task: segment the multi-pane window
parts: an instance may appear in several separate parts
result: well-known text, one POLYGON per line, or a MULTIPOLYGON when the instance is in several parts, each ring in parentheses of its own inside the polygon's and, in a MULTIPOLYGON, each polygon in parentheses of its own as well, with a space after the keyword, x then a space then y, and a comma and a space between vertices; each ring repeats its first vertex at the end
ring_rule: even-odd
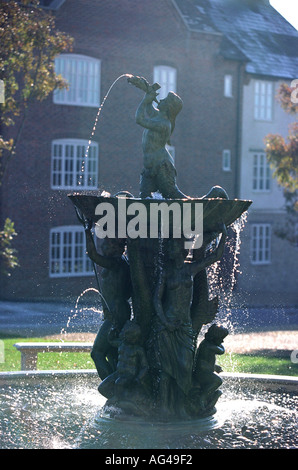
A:
POLYGON ((271 261, 271 224, 253 224, 251 227, 251 251, 250 255, 252 264, 269 264, 271 261))
POLYGON ((59 104, 98 107, 100 104, 100 60, 85 56, 73 54, 62 54, 55 59, 55 72, 68 81, 69 89, 55 90, 54 95, 54 103, 59 104))
POLYGON ((227 149, 222 151, 222 167, 223 171, 230 171, 231 169, 231 151, 227 149))
POLYGON ((97 189, 98 173, 98 144, 93 142, 88 146, 88 141, 77 139, 59 139, 52 142, 52 148, 51 152, 52 156, 52 173, 51 171, 52 185, 52 189, 97 189))
POLYGON ((270 166, 264 153, 254 153, 253 156, 253 174, 252 189, 256 191, 261 191, 265 192, 270 190, 270 186, 271 176, 270 166))
POLYGON ((61 227, 53 228, 50 233, 50 267, 49 271, 50 277, 76 276, 89 275, 93 273, 93 267, 91 261, 86 254, 85 237, 84 231, 82 227, 74 226, 65 226, 61 227))
POLYGON ((158 90, 159 95, 158 100, 165 98, 170 91, 176 92, 177 86, 177 72, 175 68, 168 66, 161 65, 154 67, 153 75, 153 79, 154 83, 158 82, 161 86, 160 90, 158 90))
POLYGON ((232 75, 225 75, 224 80, 224 96, 227 97, 232 97, 232 75))
POLYGON ((256 120, 260 120, 271 121, 272 119, 273 94, 273 83, 269 81, 265 81, 257 80, 254 84, 254 116, 256 120))

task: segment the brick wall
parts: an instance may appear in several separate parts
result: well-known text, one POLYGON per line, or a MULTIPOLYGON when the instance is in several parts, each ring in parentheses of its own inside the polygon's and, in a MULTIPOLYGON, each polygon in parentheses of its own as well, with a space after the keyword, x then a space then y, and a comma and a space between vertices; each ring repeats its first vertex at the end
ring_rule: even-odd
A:
MULTIPOLYGON (((219 55, 222 36, 214 34, 195 34, 188 32, 170 0, 143 2, 136 0, 115 0, 111 2, 97 2, 93 0, 66 0, 56 14, 58 28, 72 35, 75 39, 73 53, 87 55, 101 60, 101 101, 114 80, 124 73, 143 75, 151 82, 154 65, 169 65, 177 68, 177 91, 184 101, 184 106, 176 121, 172 142, 176 150, 176 165, 178 173, 178 183, 182 191, 192 196, 203 196, 215 183, 224 186, 232 198, 234 194, 236 146, 238 63, 225 60, 219 55), (233 98, 224 98, 223 93, 223 82, 225 73, 233 76, 233 98), (232 172, 222 172, 222 149, 230 149, 232 156, 232 172)), ((49 232, 52 227, 77 223, 73 208, 66 196, 69 191, 52 190, 50 185, 51 159, 51 140, 61 138, 72 138, 89 139, 92 129, 97 109, 75 106, 55 105, 51 95, 47 100, 32 106, 16 154, 9 167, 8 176, 3 186, 2 219, 8 216, 14 220, 18 235, 14 244, 18 251, 21 267, 14 270, 10 278, 2 279, 1 297, 8 299, 65 299, 78 296, 83 289, 94 284, 93 277, 65 278, 57 279, 49 278, 49 232)), ((138 195, 139 175, 142 168, 141 128, 135 124, 135 111, 142 97, 142 92, 127 84, 126 79, 120 79, 113 88, 104 106, 94 137, 99 146, 99 188, 113 193, 123 188, 138 195)))

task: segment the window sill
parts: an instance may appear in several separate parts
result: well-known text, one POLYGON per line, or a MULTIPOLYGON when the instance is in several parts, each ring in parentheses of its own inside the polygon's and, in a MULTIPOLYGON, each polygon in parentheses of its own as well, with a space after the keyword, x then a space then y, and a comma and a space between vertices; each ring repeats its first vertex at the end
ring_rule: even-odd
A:
POLYGON ((53 99, 53 103, 56 105, 64 106, 81 107, 100 108, 100 104, 81 103, 73 102, 66 102, 68 103, 62 102, 58 102, 54 100, 53 99))
POLYGON ((81 277, 94 276, 94 272, 83 273, 81 272, 79 273, 64 273, 60 274, 56 273, 57 274, 49 273, 49 278, 68 278, 81 277))

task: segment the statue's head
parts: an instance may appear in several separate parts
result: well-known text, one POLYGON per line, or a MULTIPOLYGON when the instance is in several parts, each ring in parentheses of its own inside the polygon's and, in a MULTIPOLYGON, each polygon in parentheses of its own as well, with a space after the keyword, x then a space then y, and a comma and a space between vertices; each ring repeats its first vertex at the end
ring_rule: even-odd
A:
POLYGON ((120 334, 120 338, 127 344, 136 344, 140 343, 141 339, 141 330, 139 325, 134 321, 132 321, 128 320, 125 324, 120 334))
POLYGON ((106 237, 102 240, 101 245, 101 249, 104 256, 112 257, 121 258, 122 255, 125 249, 125 239, 111 238, 106 237))
POLYGON ((183 103, 181 98, 175 93, 171 91, 171 92, 168 93, 167 97, 161 100, 158 105, 158 109, 166 113, 171 123, 171 127, 172 127, 171 133, 173 132, 175 125, 175 121, 176 117, 181 110, 183 106, 183 103))
POLYGON ((219 345, 228 334, 228 329, 220 325, 213 324, 208 330, 206 334, 205 335, 205 339, 215 344, 219 345))

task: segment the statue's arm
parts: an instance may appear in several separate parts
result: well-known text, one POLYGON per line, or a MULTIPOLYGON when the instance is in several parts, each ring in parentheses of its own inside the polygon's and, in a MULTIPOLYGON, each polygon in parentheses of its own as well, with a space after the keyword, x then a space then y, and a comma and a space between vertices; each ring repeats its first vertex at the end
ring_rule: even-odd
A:
POLYGON ((224 348, 223 344, 217 346, 217 350, 216 354, 221 355, 225 353, 225 346, 224 348))
POLYGON ((222 233, 221 238, 216 249, 199 261, 191 263, 191 272, 193 276, 195 275, 203 269, 220 260, 223 255, 227 232, 226 226, 223 223, 221 230, 222 233))
POLYGON ((205 259, 206 266, 205 267, 209 266, 214 263, 218 261, 222 258, 227 235, 227 230, 225 224, 223 224, 221 230, 222 233, 221 238, 217 247, 214 251, 207 255, 205 259))
POLYGON ((86 228, 85 230, 86 244, 86 250, 89 257, 93 262, 102 267, 105 268, 111 269, 119 267, 119 264, 116 259, 109 257, 104 256, 97 252, 92 234, 90 228, 86 228))
POLYGON ((162 130, 165 125, 164 120, 154 119, 159 116, 159 111, 153 107, 153 101, 156 96, 156 92, 152 91, 150 93, 146 93, 138 108, 136 112, 136 123, 144 128, 148 129, 159 132, 158 131, 162 130))

